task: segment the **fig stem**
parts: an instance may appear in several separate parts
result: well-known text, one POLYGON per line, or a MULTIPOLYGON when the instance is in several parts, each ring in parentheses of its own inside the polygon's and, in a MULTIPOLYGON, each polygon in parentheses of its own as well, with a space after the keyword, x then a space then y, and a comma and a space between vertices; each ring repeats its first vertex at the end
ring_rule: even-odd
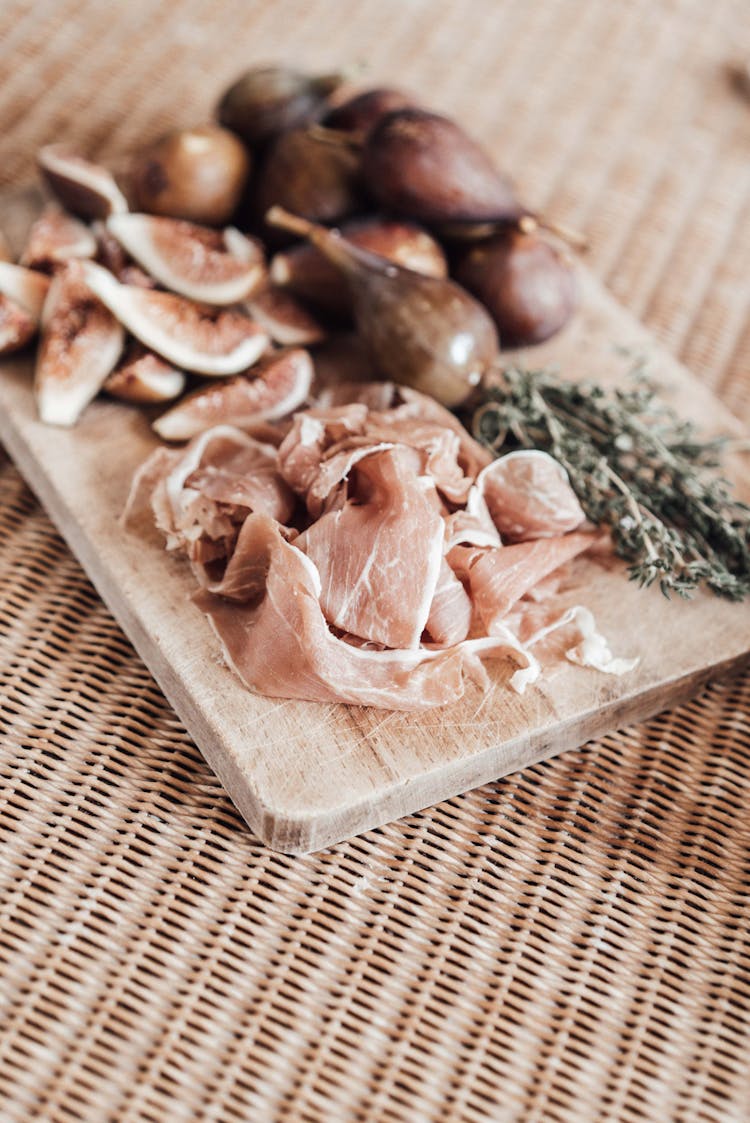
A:
POLYGON ((318 123, 313 123, 307 129, 308 135, 324 144, 357 150, 361 150, 364 145, 365 138, 363 134, 355 132, 348 132, 343 130, 333 129, 318 123))
POLYGON ((518 229, 525 234, 532 233, 541 227, 556 236, 576 250, 583 251, 589 249, 589 242, 586 236, 564 224, 554 222, 542 216, 529 213, 523 215, 518 222, 518 229))
MULTIPOLYGON (((266 211, 265 220, 268 224, 288 231, 311 242, 323 255, 343 272, 349 275, 357 269, 355 262, 364 253, 345 241, 338 232, 319 225, 292 213, 277 204, 266 211)), ((376 260, 375 255, 367 255, 376 260)))

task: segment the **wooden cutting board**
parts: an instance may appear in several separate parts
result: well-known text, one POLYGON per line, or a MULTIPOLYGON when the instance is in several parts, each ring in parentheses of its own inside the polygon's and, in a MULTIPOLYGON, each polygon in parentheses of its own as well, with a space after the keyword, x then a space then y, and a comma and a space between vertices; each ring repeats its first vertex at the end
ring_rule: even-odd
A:
MULTIPOLYGON (((641 657, 636 670, 620 679, 569 664, 560 665, 519 698, 505 686, 505 668, 487 664, 493 685, 486 694, 472 686, 460 703, 420 715, 264 698, 246 691, 227 668, 205 617, 189 600, 195 584, 186 564, 166 554, 155 533, 124 531, 118 521, 133 472, 156 443, 142 412, 110 401, 96 401, 73 430, 51 428, 37 422, 31 392, 32 360, 24 357, 4 362, 0 374, 0 437, 252 829, 271 847, 292 853, 311 852, 524 767, 692 696, 708 679, 731 672, 750 660, 750 604, 735 605, 706 594, 690 602, 668 601, 656 590, 639 590, 616 563, 579 559, 559 607, 582 602, 591 608, 617 655, 641 657)), ((710 430, 738 432, 738 424, 709 392, 679 365, 582 269, 582 309, 566 333, 521 357, 534 365, 555 362, 566 375, 612 381, 622 377, 627 365, 615 350, 623 346, 645 355, 667 398, 710 430)), ((38 202, 32 192, 0 198, 0 224, 18 242, 38 202)), ((733 466, 747 491, 748 457, 733 466)))

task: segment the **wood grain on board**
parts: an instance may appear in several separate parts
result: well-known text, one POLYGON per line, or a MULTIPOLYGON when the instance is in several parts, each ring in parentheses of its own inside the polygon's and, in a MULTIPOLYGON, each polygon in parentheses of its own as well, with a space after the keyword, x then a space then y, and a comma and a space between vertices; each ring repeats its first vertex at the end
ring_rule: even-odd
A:
MULTIPOLYGON (((690 602, 668 601, 656 590, 643 591, 627 580, 622 565, 580 558, 559 600, 560 609, 579 602, 590 607, 617 655, 641 657, 637 670, 618 678, 564 663, 519 697, 506 687, 507 668, 487 663, 492 685, 485 694, 472 685, 458 704, 416 715, 353 707, 263 698, 246 691, 225 664, 205 616, 189 600, 195 583, 186 563, 166 554, 155 533, 126 531, 118 522, 133 472, 156 444, 144 412, 103 399, 92 404, 74 430, 56 429, 37 422, 31 391, 32 359, 25 356, 4 363, 0 375, 0 437, 252 829, 270 846, 292 853, 316 850, 506 774, 690 697, 704 682, 746 664, 750 647, 750 604, 736 605, 703 593, 690 602)), ((624 377, 626 364, 615 348, 624 346, 647 356, 666 397, 709 430, 738 432, 737 422, 706 389, 662 349, 582 268, 580 272, 582 307, 564 334, 522 357, 533 366, 554 362, 565 375, 611 381, 624 377)), ((4 225, 18 241, 36 202, 33 195, 15 193, 0 201, 4 225)), ((737 472, 744 477, 748 467, 738 459, 737 472)))

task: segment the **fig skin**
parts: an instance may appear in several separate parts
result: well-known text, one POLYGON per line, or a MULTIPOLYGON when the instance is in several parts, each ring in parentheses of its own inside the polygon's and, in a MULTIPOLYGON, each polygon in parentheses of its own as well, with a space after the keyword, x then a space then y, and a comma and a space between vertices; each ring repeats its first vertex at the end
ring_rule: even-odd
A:
POLYGON ((165 135, 143 150, 136 158, 132 167, 132 187, 139 208, 148 213, 216 226, 226 224, 234 213, 243 195, 251 170, 251 156, 241 141, 228 130, 212 124, 190 129, 176 130, 165 135))
POLYGON ((455 271, 456 279, 483 303, 494 319, 505 347, 518 347, 541 343, 559 331, 572 316, 577 304, 577 288, 575 275, 571 262, 548 241, 535 232, 525 233, 518 230, 509 230, 471 248, 460 261, 455 271))
POLYGON ((483 306, 452 280, 429 277, 401 267, 377 255, 353 245, 335 231, 330 231, 274 206, 267 217, 269 222, 309 239, 342 272, 350 287, 356 325, 360 336, 381 375, 432 396, 448 408, 462 405, 498 358, 498 336, 492 320, 483 306))
POLYGON ((359 182, 360 154, 348 145, 331 144, 305 128, 295 128, 284 132, 272 142, 264 157, 255 182, 254 200, 256 213, 261 219, 270 207, 278 205, 311 221, 327 223, 337 222, 356 212, 362 206, 359 182))
POLYGON ((492 223, 516 223, 526 212, 517 199, 511 185, 499 172, 483 149, 449 118, 417 108, 406 108, 389 113, 381 119, 365 140, 362 155, 362 175, 368 189, 385 209, 430 225, 492 223))
POLYGON ((216 110, 217 118, 221 125, 231 130, 252 147, 263 144, 279 133, 317 120, 325 111, 330 96, 342 85, 344 78, 341 74, 310 76, 291 68, 274 66, 252 68, 239 77, 222 95, 216 110))
MULTIPOLYGON (((435 277, 446 277, 448 271, 445 255, 439 243, 425 230, 416 224, 376 217, 352 220, 341 227, 341 235, 355 245, 379 255, 403 267, 435 277)), ((275 256, 270 267, 272 279, 320 311, 339 318, 351 314, 351 299, 347 283, 340 271, 317 249, 309 243, 301 243, 275 256)))
POLYGON ((331 109, 322 121, 330 129, 353 133, 365 138, 385 115, 397 110, 416 107, 415 99, 403 91, 388 87, 378 87, 363 91, 331 109))

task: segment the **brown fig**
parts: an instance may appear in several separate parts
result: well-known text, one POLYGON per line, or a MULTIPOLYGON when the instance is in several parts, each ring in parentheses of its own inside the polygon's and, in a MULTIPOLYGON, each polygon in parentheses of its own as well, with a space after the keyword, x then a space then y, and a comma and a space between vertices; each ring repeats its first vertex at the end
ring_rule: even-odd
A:
POLYGON ((107 270, 92 262, 81 263, 87 286, 122 324, 143 344, 180 369, 217 376, 237 373, 252 365, 265 350, 269 342, 267 333, 236 308, 223 309, 199 304, 171 293, 150 290, 133 285, 121 284, 107 270))
POLYGON ((205 226, 176 219, 133 213, 110 217, 106 227, 131 257, 163 286, 190 299, 216 305, 228 305, 243 300, 263 283, 266 273, 263 253, 258 243, 230 227, 221 232, 205 226))
POLYGON ((291 68, 275 66, 253 67, 235 81, 224 93, 217 108, 217 116, 220 124, 236 133, 250 146, 262 144, 280 132, 306 124, 319 118, 325 110, 328 98, 344 82, 344 75, 336 73, 312 77, 291 68))
POLYGON ((217 126, 207 125, 191 129, 174 130, 145 149, 136 157, 132 167, 132 183, 138 206, 147 213, 213 225, 223 225, 229 221, 240 202, 250 171, 250 156, 240 140, 231 132, 217 126))
POLYGON ((324 118, 324 124, 329 128, 355 134, 363 138, 367 136, 379 121, 389 113, 402 109, 415 107, 415 99, 402 91, 387 87, 367 89, 332 108, 324 118))
POLYGON ((0 292, 0 355, 11 353, 21 349, 36 335, 38 323, 25 308, 0 292))
POLYGON ((262 217, 271 206, 278 205, 311 221, 327 223, 336 222, 354 213, 360 207, 359 175, 360 153, 347 144, 332 144, 307 128, 296 128, 283 133, 272 142, 259 170, 255 187, 255 205, 258 216, 262 217))
MULTIPOLYGON (((448 271, 445 255, 438 242, 417 224, 379 218, 355 219, 341 227, 341 235, 355 245, 379 255, 403 267, 429 276, 446 277, 448 271)), ((271 279, 321 311, 339 316, 347 314, 351 309, 349 286, 339 270, 313 245, 307 243, 293 246, 273 258, 270 268, 271 279)))
POLYGON ((274 285, 269 285, 247 300, 248 311, 253 320, 266 330, 273 341, 284 346, 310 346, 320 342, 326 338, 326 331, 320 322, 298 301, 294 295, 274 285))
POLYGON ((186 377, 184 373, 134 341, 103 385, 104 391, 119 400, 134 404, 153 404, 169 401, 180 396, 185 389, 186 377))
POLYGON ((96 240, 90 228, 54 204, 46 207, 31 226, 23 253, 20 259, 20 264, 31 268, 51 271, 57 266, 72 258, 93 258, 98 250, 96 240))
POLYGON ((408 108, 394 111, 382 118, 365 140, 362 156, 362 174, 368 189, 386 209, 431 225, 488 222, 516 222, 525 212, 508 181, 500 174, 486 153, 455 123, 446 117, 420 109, 408 108))
POLYGON ((35 372, 34 388, 40 420, 49 424, 69 426, 75 423, 83 410, 96 395, 115 365, 123 347, 124 333, 120 324, 89 288, 86 282, 85 269, 97 267, 79 260, 70 260, 54 277, 46 299, 42 318, 43 328, 35 372))
POLYGON ((125 213, 128 209, 127 201, 111 173, 106 169, 70 152, 65 146, 56 144, 43 147, 38 154, 38 161, 41 173, 56 197, 65 209, 85 220, 102 218, 115 213, 125 213))
POLYGON ((273 353, 260 362, 251 372, 199 389, 188 396, 160 417, 153 426, 158 435, 166 440, 185 441, 202 432, 217 425, 228 424, 240 428, 254 428, 265 422, 283 417, 303 404, 309 394, 313 373, 312 360, 304 349, 296 348, 273 353))
POLYGON ((541 342, 559 331, 571 317, 576 305, 576 281, 571 262, 537 232, 524 233, 518 230, 509 230, 471 248, 456 268, 456 278, 486 306, 496 323, 505 347, 517 347, 541 342))
POLYGON ((494 324, 485 309, 464 290, 450 280, 426 276, 404 268, 352 244, 338 234, 274 207, 267 217, 268 221, 311 241, 345 276, 351 289, 355 320, 360 334, 382 375, 430 394, 446 406, 457 406, 464 402, 498 356, 498 340, 494 324))

